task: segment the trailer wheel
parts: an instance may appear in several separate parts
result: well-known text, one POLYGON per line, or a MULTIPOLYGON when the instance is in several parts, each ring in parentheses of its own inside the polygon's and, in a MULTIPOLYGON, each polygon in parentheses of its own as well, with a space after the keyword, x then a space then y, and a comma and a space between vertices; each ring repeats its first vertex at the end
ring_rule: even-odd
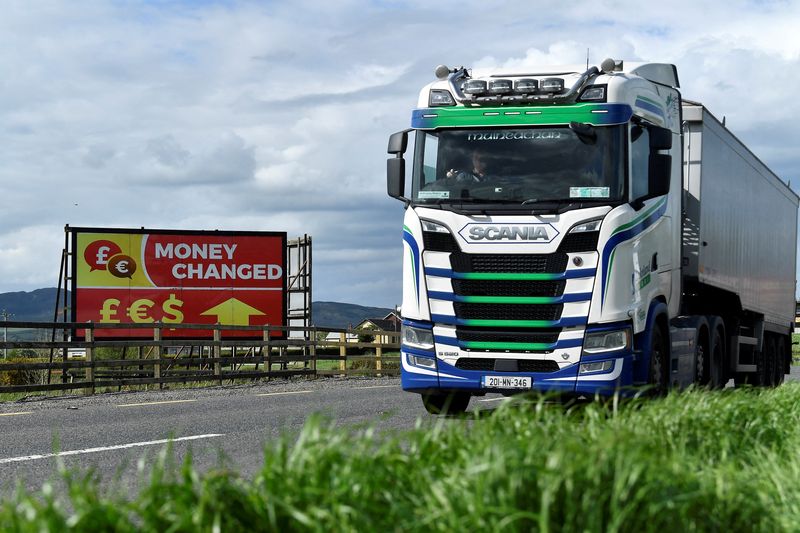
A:
POLYGON ((786 366, 786 358, 787 358, 785 337, 781 336, 777 342, 777 359, 775 379, 774 383, 777 387, 784 382, 786 366))
POLYGON ((650 341, 650 356, 649 379, 652 394, 658 396, 666 394, 668 386, 667 376, 668 352, 661 326, 656 325, 653 329, 650 341))
POLYGON ((771 387, 776 385, 776 376, 777 358, 775 338, 770 334, 765 340, 764 368, 758 370, 761 373, 763 386, 771 387))
POLYGON ((422 394, 422 402, 427 412, 431 414, 460 414, 465 412, 470 401, 471 396, 467 393, 433 393, 429 394, 422 394))
POLYGON ((694 382, 702 386, 705 386, 709 384, 709 363, 708 359, 711 355, 706 348, 704 339, 698 339, 695 349, 695 377, 694 382))
POLYGON ((715 317, 711 322, 712 330, 710 336, 710 354, 708 363, 709 369, 709 386, 715 389, 724 388, 726 383, 725 368, 725 363, 727 360, 726 347, 724 339, 724 323, 721 318, 715 317))

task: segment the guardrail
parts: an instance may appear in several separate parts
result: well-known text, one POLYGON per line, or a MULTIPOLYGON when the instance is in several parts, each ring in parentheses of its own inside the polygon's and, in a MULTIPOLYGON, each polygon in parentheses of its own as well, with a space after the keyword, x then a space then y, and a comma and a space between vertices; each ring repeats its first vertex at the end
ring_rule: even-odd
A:
POLYGON ((77 390, 82 389, 84 394, 93 394, 97 389, 145 386, 212 381, 285 378, 293 376, 366 375, 399 375, 399 331, 354 330, 331 328, 154 323, 142 324, 4 322, 3 327, 11 329, 32 329, 45 332, 53 339, 57 330, 63 338, 65 332, 84 331, 84 340, 0 341, 0 393, 77 390), (153 337, 124 340, 104 339, 99 330, 150 330, 153 337), (181 329, 205 331, 209 338, 188 340, 165 337, 163 332, 181 329), (7 358, 7 350, 24 350, 26 354, 7 358), (244 331, 254 332, 247 340, 231 336, 244 331), (128 351, 134 352, 133 358, 128 358, 128 351), (369 343, 365 336, 373 337, 369 343))

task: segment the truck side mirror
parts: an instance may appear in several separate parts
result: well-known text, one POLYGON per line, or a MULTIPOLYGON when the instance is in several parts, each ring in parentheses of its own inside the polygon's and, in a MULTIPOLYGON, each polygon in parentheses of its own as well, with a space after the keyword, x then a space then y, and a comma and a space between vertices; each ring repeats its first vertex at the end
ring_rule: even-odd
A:
POLYGON ((389 154, 393 154, 402 156, 405 152, 407 147, 408 139, 408 129, 403 131, 397 132, 391 135, 389 141, 387 151, 389 154))
POLYGON ((648 127, 649 137, 650 149, 654 151, 661 150, 668 150, 672 148, 672 130, 652 125, 648 127))
POLYGON ((406 200, 403 195, 405 188, 405 160, 402 157, 387 159, 387 192, 390 197, 402 200, 406 200))
POLYGON ((387 160, 387 192, 390 197, 404 201, 408 204, 408 199, 403 196, 405 189, 405 162, 403 155, 407 147, 409 129, 391 134, 388 145, 387 152, 396 156, 387 160))
POLYGON ((672 158, 670 155, 654 153, 649 156, 648 188, 649 192, 648 196, 652 197, 661 196, 669 193, 671 178, 671 164, 672 158))

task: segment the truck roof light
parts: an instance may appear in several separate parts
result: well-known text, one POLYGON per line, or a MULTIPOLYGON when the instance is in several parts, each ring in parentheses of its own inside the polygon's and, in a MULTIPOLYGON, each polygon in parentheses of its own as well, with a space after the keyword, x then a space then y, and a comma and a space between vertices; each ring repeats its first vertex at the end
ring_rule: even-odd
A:
POLYGON ((606 102, 606 85, 590 85, 583 89, 578 99, 580 101, 606 102))
POLYGON ((532 94, 537 92, 538 88, 538 80, 534 79, 520 79, 515 81, 515 92, 521 94, 532 94))
POLYGON ((442 106, 454 106, 455 102, 452 95, 448 90, 439 89, 431 90, 429 98, 429 104, 431 107, 442 106))
POLYGON ((561 93, 564 89, 564 80, 561 78, 546 78, 541 81, 540 85, 540 89, 542 93, 561 93))
POLYGON ((485 80, 469 80, 463 83, 462 89, 463 93, 469 95, 476 95, 485 94, 487 91, 487 84, 485 80))
POLYGON ((512 92, 513 88, 512 81, 508 79, 499 79, 490 81, 488 88, 490 93, 495 94, 508 94, 512 92))

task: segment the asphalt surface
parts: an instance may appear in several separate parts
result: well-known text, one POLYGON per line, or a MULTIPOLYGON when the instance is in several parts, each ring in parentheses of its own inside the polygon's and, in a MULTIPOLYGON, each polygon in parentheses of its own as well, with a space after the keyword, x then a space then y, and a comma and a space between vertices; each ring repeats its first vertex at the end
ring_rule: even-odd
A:
MULTIPOLYGON (((64 488, 57 471, 60 464, 77 473, 95 472, 110 489, 126 492, 135 491, 148 468, 170 440, 175 461, 179 463, 190 452, 197 468, 202 471, 221 467, 232 468, 246 477, 254 475, 262 464, 264 446, 283 434, 296 435, 311 413, 318 413, 345 429, 370 424, 381 430, 410 429, 419 421, 432 424, 436 419, 425 412, 418 395, 402 392, 398 378, 332 378, 316 380, 275 381, 244 386, 107 394, 0 403, 0 497, 9 495, 18 485, 37 491, 46 483, 52 483, 57 493, 64 488)), ((473 399, 469 409, 491 410, 503 398, 496 394, 473 399)), ((793 367, 788 380, 800 380, 800 367, 793 367)), ((456 419, 449 419, 444 423, 464 423, 456 419)))
MULTIPOLYGON (((29 401, 0 404, 0 495, 7 494, 19 484, 34 491, 47 481, 60 485, 57 474, 59 462, 74 471, 84 473, 94 470, 104 482, 129 490, 134 489, 141 474, 136 470, 155 460, 169 438, 176 461, 182 461, 189 450, 197 467, 203 471, 221 466, 233 468, 245 476, 252 476, 262 464, 264 445, 282 434, 296 434, 311 413, 318 413, 344 428, 372 424, 382 430, 413 428, 419 418, 432 422, 432 417, 425 412, 418 395, 402 392, 398 378, 332 378, 312 381, 305 380, 281 381, 244 386, 110 394, 29 401)), ((496 396, 473 400, 471 409, 489 408, 503 397, 496 396)))

